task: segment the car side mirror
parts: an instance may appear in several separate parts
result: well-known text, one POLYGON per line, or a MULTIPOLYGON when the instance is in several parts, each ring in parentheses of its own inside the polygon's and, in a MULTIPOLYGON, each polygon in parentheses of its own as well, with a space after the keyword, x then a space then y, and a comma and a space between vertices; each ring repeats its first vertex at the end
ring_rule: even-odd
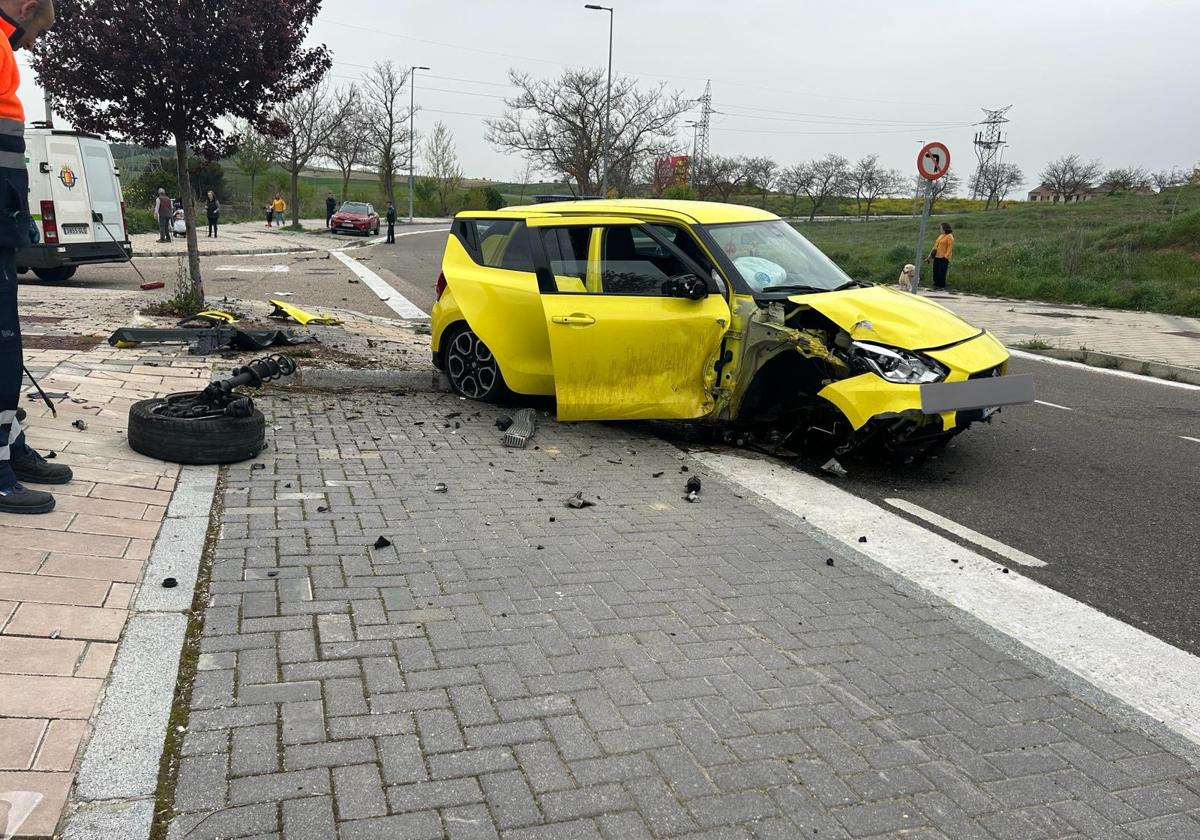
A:
POLYGON ((662 285, 663 296, 683 298, 693 300, 700 300, 708 296, 707 285, 703 279, 693 274, 685 274, 669 278, 662 285))

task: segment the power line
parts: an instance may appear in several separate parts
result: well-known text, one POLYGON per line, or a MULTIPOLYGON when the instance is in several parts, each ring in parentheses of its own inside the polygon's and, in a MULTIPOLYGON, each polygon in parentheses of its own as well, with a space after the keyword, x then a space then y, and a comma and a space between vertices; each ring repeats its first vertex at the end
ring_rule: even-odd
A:
POLYGON ((718 103, 716 107, 722 108, 724 113, 734 116, 752 119, 805 122, 810 121, 806 119, 792 119, 781 117, 771 117, 737 113, 728 109, 735 109, 739 111, 757 111, 769 114, 777 114, 800 118, 818 118, 857 123, 878 123, 892 125, 898 125, 929 126, 944 121, 931 119, 927 120, 910 120, 875 117, 860 117, 845 115, 785 111, 774 109, 767 109, 738 105, 726 105, 718 103))
POLYGON ((938 130, 971 127, 974 123, 954 123, 950 124, 936 125, 920 127, 908 127, 896 129, 872 129, 864 131, 784 131, 728 128, 718 125, 713 130, 725 132, 751 134, 811 136, 822 135, 863 135, 886 134, 916 134, 932 130, 938 130))

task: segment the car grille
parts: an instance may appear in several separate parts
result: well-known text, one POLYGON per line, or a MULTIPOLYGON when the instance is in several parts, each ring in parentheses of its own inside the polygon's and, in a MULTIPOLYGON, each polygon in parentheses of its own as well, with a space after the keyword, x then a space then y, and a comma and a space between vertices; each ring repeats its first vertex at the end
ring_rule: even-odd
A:
POLYGON ((969 375, 968 379, 984 379, 1003 375, 1003 363, 969 375))

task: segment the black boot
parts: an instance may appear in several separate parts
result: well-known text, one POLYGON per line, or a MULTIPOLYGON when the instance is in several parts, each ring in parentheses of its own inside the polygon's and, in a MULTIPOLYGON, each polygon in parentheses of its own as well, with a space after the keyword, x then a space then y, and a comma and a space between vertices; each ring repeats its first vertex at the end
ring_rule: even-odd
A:
POLYGON ((13 452, 11 458, 10 465, 18 481, 22 481, 37 484, 66 484, 72 480, 73 474, 70 466, 48 462, 40 453, 26 445, 21 452, 13 452))
POLYGON ((4 513, 25 514, 35 514, 48 513, 54 509, 55 501, 51 494, 41 491, 26 489, 19 483, 9 488, 0 491, 0 512, 4 513))

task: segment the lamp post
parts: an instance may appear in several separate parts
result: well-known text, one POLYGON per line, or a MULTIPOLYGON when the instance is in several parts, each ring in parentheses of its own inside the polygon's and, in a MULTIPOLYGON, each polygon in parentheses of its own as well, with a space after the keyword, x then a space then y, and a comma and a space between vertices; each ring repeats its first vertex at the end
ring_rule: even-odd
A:
POLYGON ((412 66, 410 77, 410 145, 408 186, 409 224, 413 224, 414 214, 414 188, 415 184, 414 173, 415 145, 415 75, 418 70, 430 70, 431 68, 424 66, 412 66))
POLYGON ((585 4, 585 9, 607 11, 610 17, 610 22, 606 97, 603 139, 602 197, 607 198, 608 188, 610 144, 611 146, 610 129, 611 95, 613 31, 614 8, 593 4, 585 4))

